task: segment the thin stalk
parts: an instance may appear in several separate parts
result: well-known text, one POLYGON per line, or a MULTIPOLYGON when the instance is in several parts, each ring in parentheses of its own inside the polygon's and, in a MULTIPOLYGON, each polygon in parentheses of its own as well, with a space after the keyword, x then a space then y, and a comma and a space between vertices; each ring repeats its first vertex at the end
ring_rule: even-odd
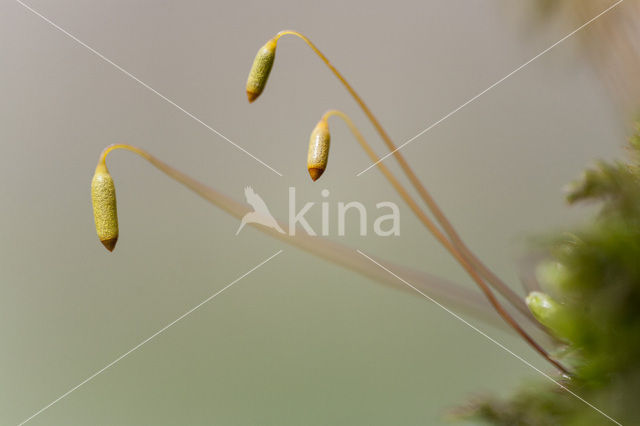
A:
POLYGON ((323 115, 322 119, 327 121, 330 116, 339 116, 347 125, 365 151, 404 200, 419 219, 445 248, 458 262, 480 288, 496 311, 529 345, 548 361, 565 374, 569 373, 562 365, 551 357, 515 320, 500 303, 482 278, 465 257, 453 246, 451 242, 424 212, 420 208, 415 201, 393 174, 379 159, 359 130, 347 114, 337 110, 330 110, 323 115))
MULTIPOLYGON (((415 295, 415 291, 400 283, 395 278, 379 268, 372 268, 371 262, 357 253, 354 249, 321 237, 312 237, 303 232, 297 232, 293 235, 282 234, 270 228, 253 224, 249 225, 270 236, 330 262, 355 272, 394 289, 415 295)), ((378 259, 379 262, 409 281, 422 291, 445 303, 456 307, 496 326, 503 327, 504 323, 490 310, 481 296, 459 285, 436 276, 378 259)), ((183 185, 201 197, 237 219, 242 218, 250 209, 246 206, 181 172, 142 149, 128 144, 114 144, 105 148, 99 158, 99 164, 104 165, 108 154, 117 149, 127 150, 140 156, 169 177, 183 185)), ((286 225, 282 222, 278 221, 282 228, 286 225)))
POLYGON ((344 86, 363 111, 396 159, 414 187, 451 240, 455 248, 460 251, 462 256, 468 259, 470 264, 504 297, 525 316, 533 320, 533 318, 522 298, 509 287, 478 258, 465 244, 433 198, 418 178, 386 132, 372 112, 355 90, 338 70, 334 67, 326 56, 305 36, 298 32, 290 30, 280 31, 274 38, 275 42, 284 35, 293 35, 303 40, 327 66, 344 86))
POLYGON ((154 157, 150 154, 143 150, 137 147, 131 145, 125 144, 113 144, 108 146, 104 149, 100 155, 98 163, 106 166, 106 159, 109 153, 115 150, 120 149, 126 150, 135 153, 153 164, 154 157))

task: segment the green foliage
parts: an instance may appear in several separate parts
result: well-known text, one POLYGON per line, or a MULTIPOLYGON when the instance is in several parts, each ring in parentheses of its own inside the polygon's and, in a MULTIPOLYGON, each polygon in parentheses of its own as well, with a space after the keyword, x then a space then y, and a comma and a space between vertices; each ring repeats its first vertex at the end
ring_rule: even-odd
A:
MULTIPOLYGON (((559 359, 573 370, 571 378, 557 378, 565 386, 622 424, 640 424, 640 407, 637 396, 640 392, 640 130, 630 141, 631 162, 600 162, 570 186, 569 202, 598 202, 603 206, 594 221, 579 231, 563 234, 552 241, 550 254, 554 261, 543 268, 544 285, 548 295, 533 295, 528 302, 538 309, 537 316, 566 346, 561 349, 559 359), (553 318, 543 309, 552 309, 553 318)), ((542 378, 538 383, 528 384, 506 401, 490 396, 477 399, 459 412, 462 417, 497 425, 602 425, 615 424, 568 392, 542 378)))

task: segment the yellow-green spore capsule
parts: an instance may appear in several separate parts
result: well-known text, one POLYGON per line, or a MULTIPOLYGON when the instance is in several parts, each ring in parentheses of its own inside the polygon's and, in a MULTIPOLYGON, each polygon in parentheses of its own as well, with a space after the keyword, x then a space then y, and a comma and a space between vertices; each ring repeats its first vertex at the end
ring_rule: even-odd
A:
POLYGON ((274 38, 262 46, 257 53, 250 71, 246 86, 247 95, 249 102, 253 102, 262 92, 266 84, 275 59, 275 54, 277 42, 274 38))
POLYGON ((105 164, 98 164, 91 183, 91 192, 95 224, 98 237, 104 246, 110 251, 114 249, 119 235, 115 187, 113 180, 105 164))
POLYGON ((328 125, 326 120, 322 119, 315 127, 310 136, 307 163, 308 171, 313 181, 316 181, 323 173, 327 167, 330 145, 330 134, 328 125))

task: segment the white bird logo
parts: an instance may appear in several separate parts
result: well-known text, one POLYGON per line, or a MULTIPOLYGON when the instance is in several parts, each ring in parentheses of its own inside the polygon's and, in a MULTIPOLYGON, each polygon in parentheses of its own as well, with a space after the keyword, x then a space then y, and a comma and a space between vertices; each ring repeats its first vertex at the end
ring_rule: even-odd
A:
POLYGON ((254 211, 248 213, 242 218, 241 223, 236 233, 237 236, 246 223, 255 223, 263 225, 267 227, 272 228, 283 234, 285 233, 273 216, 271 214, 265 202, 251 187, 245 187, 245 196, 248 204, 249 204, 253 207, 254 211))

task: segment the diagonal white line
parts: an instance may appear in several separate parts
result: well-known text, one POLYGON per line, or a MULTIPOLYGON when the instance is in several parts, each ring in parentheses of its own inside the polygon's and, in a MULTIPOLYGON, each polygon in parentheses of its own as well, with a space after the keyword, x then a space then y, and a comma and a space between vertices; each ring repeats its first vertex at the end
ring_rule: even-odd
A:
POLYGON ((432 129, 491 90, 524 68, 587 26, 623 2, 625 0, 618 0, 617 2, 570 33, 532 58, 473 97, 444 116, 416 135, 405 142, 389 153, 380 158, 380 159, 357 174, 356 176, 360 176, 404 147, 432 129))
POLYGON ((282 177, 281 173, 258 158, 239 145, 234 142, 187 110, 182 107, 169 98, 141 80, 137 77, 96 50, 67 31, 31 7, 20 0, 14 0, 19 4, 67 36, 93 53, 101 59, 114 67, 138 83, 164 100, 197 122, 211 131, 270 170, 282 177))
POLYGON ((206 299, 183 314, 179 317, 156 332, 102 368, 94 373, 50 403, 17 425, 22 426, 64 398, 111 367, 136 350, 183 319, 208 302, 268 262, 283 252, 283 250, 280 250, 257 265, 206 299))
POLYGON ((360 254, 420 294, 444 310, 463 323, 477 332, 516 358, 528 366, 533 369, 558 386, 577 398, 584 403, 617 425, 622 426, 621 424, 593 405, 542 371, 520 356, 516 354, 500 343, 467 321, 457 314, 435 300, 381 264, 364 253, 360 250, 355 250, 360 254))

